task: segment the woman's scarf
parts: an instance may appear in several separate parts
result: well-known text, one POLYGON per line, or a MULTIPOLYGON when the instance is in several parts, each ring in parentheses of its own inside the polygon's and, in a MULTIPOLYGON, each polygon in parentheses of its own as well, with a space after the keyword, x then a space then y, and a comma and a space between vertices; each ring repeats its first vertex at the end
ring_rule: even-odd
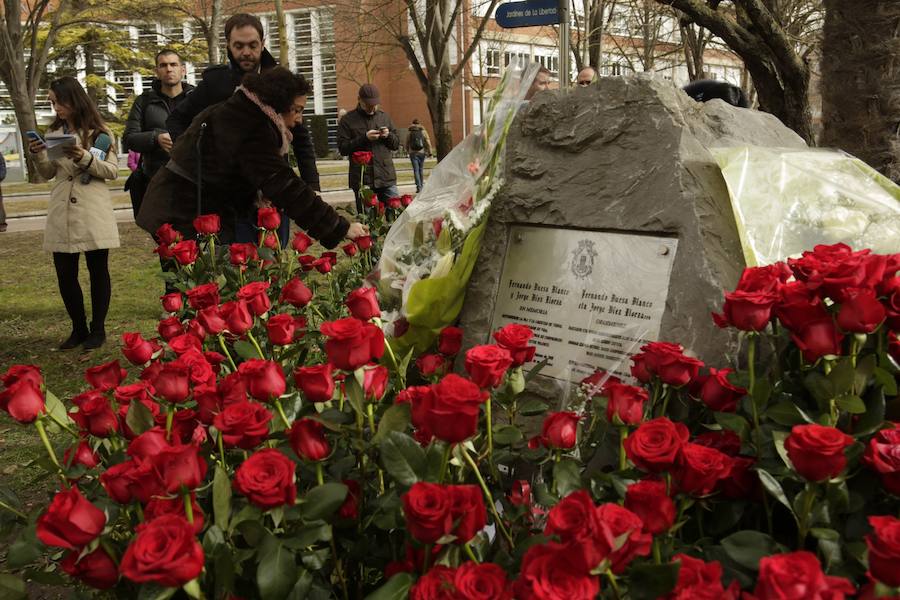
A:
POLYGON ((292 135, 286 126, 283 117, 270 106, 266 104, 254 93, 250 91, 243 86, 239 86, 236 90, 241 92, 265 114, 273 121, 282 136, 281 154, 285 155, 289 152, 290 143, 292 140, 292 135))

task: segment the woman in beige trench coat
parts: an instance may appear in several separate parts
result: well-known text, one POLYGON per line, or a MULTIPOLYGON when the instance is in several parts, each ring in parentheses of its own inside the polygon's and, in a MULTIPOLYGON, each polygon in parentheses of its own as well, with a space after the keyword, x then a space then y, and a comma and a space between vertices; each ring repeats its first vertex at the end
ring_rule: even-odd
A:
POLYGON ((108 264, 109 249, 119 247, 119 237, 109 191, 105 180, 118 177, 118 165, 114 144, 110 144, 105 156, 93 145, 104 132, 112 141, 112 135, 79 82, 71 77, 63 77, 50 84, 49 98, 57 117, 50 127, 50 134, 66 133, 76 135, 79 144, 65 148, 65 158, 50 161, 43 142, 33 140, 28 147, 35 156, 37 168, 43 177, 53 180, 44 236, 44 249, 52 253, 60 292, 72 324, 72 334, 60 345, 60 349, 71 349, 83 344, 85 349, 97 348, 105 342, 105 321, 111 296, 111 286, 108 264), (80 252, 84 252, 90 276, 92 321, 88 328, 82 292, 78 279, 80 252))

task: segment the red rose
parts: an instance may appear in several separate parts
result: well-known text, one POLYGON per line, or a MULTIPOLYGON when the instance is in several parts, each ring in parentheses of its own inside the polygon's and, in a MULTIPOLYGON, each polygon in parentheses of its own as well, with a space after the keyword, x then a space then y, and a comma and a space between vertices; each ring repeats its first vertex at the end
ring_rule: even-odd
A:
POLYGON ((111 406, 108 398, 103 393, 92 390, 75 396, 72 401, 78 408, 78 412, 68 413, 74 422, 84 431, 96 437, 107 437, 118 431, 119 425, 117 417, 111 406))
POLYGON ((174 362, 164 363, 153 379, 152 382, 158 396, 169 402, 174 403, 183 402, 189 395, 189 386, 190 376, 189 371, 186 366, 173 361, 174 362))
POLYGON ((491 563, 483 563, 465 562, 457 569, 453 579, 453 583, 461 597, 467 600, 512 600, 511 588, 505 571, 498 565, 491 563))
POLYGON ((453 582, 456 575, 456 569, 441 565, 434 565, 429 571, 419 578, 409 591, 409 600, 455 600, 461 597, 455 591, 453 582))
POLYGON ((607 419, 610 423, 620 423, 628 425, 639 425, 643 420, 644 403, 648 400, 648 392, 642 388, 623 384, 614 383, 605 387, 608 398, 606 413, 607 419))
POLYGON ((273 207, 266 207, 262 208, 259 208, 257 214, 257 226, 262 229, 270 231, 273 231, 278 229, 281 223, 281 217, 277 208, 273 207))
POLYGON ((796 472, 809 481, 821 481, 835 477, 841 473, 845 467, 847 460, 844 452, 845 448, 853 443, 853 438, 835 428, 814 424, 807 425, 795 425, 785 441, 784 446, 796 472))
POLYGON ((330 260, 326 258, 320 258, 313 261, 312 265, 319 273, 326 274, 330 272, 332 268, 332 264, 330 260))
POLYGON ((740 453, 741 447, 741 438, 733 431, 724 429, 717 431, 709 431, 702 434, 698 435, 693 439, 693 443, 716 449, 729 456, 734 457, 740 453))
POLYGON ((88 368, 85 372, 85 379, 89 385, 93 388, 100 391, 106 391, 117 387, 127 376, 127 372, 122 368, 117 359, 113 361, 93 367, 88 368))
POLYGON ((58 492, 44 513, 37 519, 36 535, 44 544, 73 550, 82 548, 99 536, 106 524, 106 514, 82 496, 77 487, 74 486, 67 490, 58 492))
POLYGON ((183 334, 170 339, 168 342, 169 348, 179 356, 191 351, 202 352, 202 343, 196 336, 189 334, 183 334))
POLYGON ((630 369, 631 375, 640 382, 646 384, 650 383, 652 381, 654 374, 649 371, 646 364, 646 356, 643 354, 639 354, 631 357, 632 365, 630 369))
POLYGON ((359 251, 355 243, 354 242, 350 242, 340 247, 344 253, 349 257, 356 255, 359 251))
POLYGON ((515 506, 530 506, 532 503, 532 493, 530 483, 526 480, 517 480, 513 483, 513 487, 508 497, 511 503, 515 506))
POLYGON ((295 463, 276 449, 263 449, 254 453, 237 468, 234 478, 234 488, 240 493, 247 497, 252 504, 266 510, 283 505, 294 505, 296 498, 296 482, 295 463))
POLYGON ((169 245, 181 240, 182 238, 181 234, 177 231, 174 228, 171 224, 167 223, 159 227, 156 232, 155 235, 156 240, 161 244, 169 245))
POLYGON ((6 389, 0 392, 0 408, 8 413, 13 419, 22 424, 28 424, 34 422, 40 414, 44 412, 45 404, 44 395, 31 379, 24 378, 16 381, 6 389))
POLYGON ((196 385, 205 384, 211 384, 215 383, 216 377, 212 367, 207 360, 205 355, 195 349, 191 348, 182 353, 174 363, 179 364, 187 368, 189 372, 191 382, 196 385))
POLYGON ((384 336, 382 330, 373 324, 363 322, 354 318, 347 318, 334 321, 321 323, 320 332, 329 338, 325 341, 325 350, 330 362, 337 368, 349 371, 355 370, 373 360, 379 359, 384 354, 384 336))
POLYGON ((288 345, 293 342, 297 324, 295 316, 287 314, 272 315, 267 321, 266 325, 268 337, 270 342, 275 345, 288 345))
POLYGON ((887 313, 884 305, 878 301, 874 290, 866 288, 852 288, 844 290, 844 298, 837 316, 837 324, 844 332, 859 333, 873 333, 885 319, 887 313))
POLYGON ((487 516, 483 496, 480 488, 476 485, 448 485, 451 496, 452 503, 451 510, 451 516, 455 526, 452 532, 457 538, 454 543, 463 544, 468 542, 485 527, 487 516))
MULTIPOLYGON (((148 502, 144 508, 144 521, 149 522, 164 516, 173 515, 186 519, 186 514, 185 505, 183 497, 177 496, 172 498, 158 497, 154 497, 148 502)), ((199 535, 203 528, 205 518, 201 508, 197 502, 195 493, 191 493, 192 516, 193 520, 192 526, 194 535, 199 535)))
MULTIPOLYGON (((704 364, 696 359, 686 356, 683 352, 683 347, 677 344, 662 342, 653 342, 642 347, 643 357, 641 365, 649 374, 658 376, 662 382, 674 387, 681 387, 696 377, 699 369, 704 364)), ((639 361, 632 358, 636 365, 639 361)))
POLYGON ((311 300, 313 295, 311 290, 305 285, 301 279, 295 277, 289 281, 282 289, 279 300, 280 302, 289 304, 297 308, 301 308, 307 305, 311 300))
POLYGON ((401 208, 402 204, 400 197, 393 197, 388 199, 386 203, 387 207, 393 209, 397 209, 401 208))
POLYGON ((127 332, 122 334, 122 351, 125 358, 135 365, 142 365, 147 363, 152 357, 155 352, 159 350, 158 346, 143 338, 139 332, 127 332))
POLYGON ((447 373, 449 366, 447 358, 440 354, 425 354, 416 359, 416 366, 422 375, 427 378, 436 376, 440 377, 447 373))
POLYGON ((128 460, 110 467, 100 475, 100 481, 110 497, 117 503, 124 504, 137 500, 143 503, 147 503, 154 497, 165 493, 162 483, 157 472, 150 461, 128 460))
POLYGON ((308 235, 301 231, 297 231, 294 235, 291 245, 295 251, 301 254, 307 251, 308 248, 313 244, 313 240, 308 235))
POLYGON ((732 600, 738 596, 730 594, 724 589, 721 581, 723 570, 720 563, 716 561, 707 563, 702 560, 691 557, 680 552, 673 557, 673 562, 680 562, 676 586, 664 599, 669 600, 732 600))
POLYGON ((237 300, 224 303, 219 309, 219 314, 225 322, 227 330, 234 335, 241 336, 251 329, 253 325, 253 317, 250 313, 247 304, 244 300, 237 300))
POLYGON ((660 417, 641 424, 624 442, 627 458, 639 469, 653 473, 658 473, 671 470, 676 463, 681 453, 682 448, 689 438, 689 433, 685 425, 681 423, 674 423, 666 417, 660 417))
POLYGON ((657 535, 667 532, 674 524, 677 511, 674 503, 666 492, 666 485, 663 481, 649 480, 642 480, 632 484, 627 487, 624 504, 625 508, 633 512, 643 521, 645 530, 652 535, 657 535))
POLYGON ((796 552, 764 557, 759 561, 759 574, 753 596, 757 600, 783 600, 789 598, 818 598, 832 600, 842 600, 847 595, 855 594, 855 588, 847 579, 825 575, 815 554, 807 551, 796 552))
POLYGON ((161 244, 152 251, 157 254, 158 254, 161 260, 166 261, 173 259, 174 255, 169 245, 161 244))
POLYGON ((180 445, 163 446, 157 453, 148 459, 153 465, 159 475, 166 493, 179 493, 183 487, 189 490, 195 489, 202 484, 207 472, 207 463, 199 453, 198 447, 192 444, 180 445))
POLYGON ((791 333, 791 338, 801 351, 806 362, 813 363, 825 355, 841 355, 841 344, 844 336, 840 333, 831 317, 808 322, 804 324, 802 328, 791 333))
POLYGON ((900 337, 895 332, 891 331, 888 334, 888 351, 891 357, 900 365, 900 337))
POLYGON ((354 520, 358 518, 359 514, 359 502, 362 492, 360 485, 356 480, 343 480, 342 482, 348 489, 347 495, 337 514, 340 519, 354 520))
POLYGON ((618 542, 624 534, 628 534, 624 544, 610 554, 609 558, 612 562, 611 569, 615 574, 622 574, 635 556, 647 556, 650 552, 652 538, 650 534, 644 532, 642 519, 629 510, 614 503, 606 503, 597 508, 597 519, 608 528, 612 538, 618 542))
POLYGON ((26 365, 18 364, 10 366, 7 372, 0 376, 0 381, 4 386, 9 387, 18 381, 23 380, 29 380, 33 383, 35 387, 39 389, 43 383, 43 379, 39 367, 34 365, 26 365))
POLYGON ((473 347, 466 352, 465 359, 465 369, 474 383, 483 388, 490 388, 497 387, 502 381, 505 374, 514 361, 509 351, 496 345, 482 345, 473 347))
POLYGON ((792 275, 790 268, 784 262, 778 262, 773 264, 761 267, 749 267, 744 269, 741 276, 738 284, 735 290, 750 291, 777 292, 781 287, 792 275))
POLYGON ((257 446, 268 437, 269 429, 269 423, 273 417, 272 413, 263 406, 257 403, 244 401, 227 406, 213 418, 213 424, 223 437, 225 447, 236 447, 248 450, 257 446))
POLYGON ((220 222, 220 218, 218 214, 213 213, 196 217, 193 221, 194 228, 197 233, 203 235, 213 235, 219 232, 221 227, 220 222))
POLYGON ((178 312, 183 307, 182 295, 178 292, 175 292, 167 294, 160 297, 161 302, 164 310, 173 313, 178 312))
POLYGON ((332 366, 328 363, 320 365, 300 367, 294 371, 294 377, 297 387, 301 389, 306 399, 311 402, 326 402, 331 400, 334 394, 335 384, 332 374, 332 366))
POLYGON ((366 151, 356 151, 351 154, 351 163, 358 165, 368 165, 371 161, 373 157, 372 152, 366 151))
POLYGON ((185 292, 190 306, 194 309, 198 311, 205 308, 218 305, 220 299, 219 292, 219 287, 217 283, 211 282, 212 283, 203 284, 190 289, 185 292))
POLYGON ((560 449, 570 449, 574 447, 577 441, 577 429, 580 418, 575 412, 553 412, 546 415, 542 424, 541 438, 545 446, 560 449))
POLYGON ((377 365, 370 367, 366 367, 364 371, 364 376, 363 387, 366 400, 373 402, 379 402, 385 393, 389 379, 389 371, 384 365, 377 365))
POLYGON ((688 443, 682 447, 679 462, 674 474, 674 478, 678 491, 694 496, 705 496, 710 494, 714 489, 719 481, 729 476, 732 462, 731 458, 718 450, 698 444, 688 443))
POLYGON ((865 536, 868 553, 869 574, 876 580, 892 588, 900 587, 900 569, 897 568, 900 563, 900 520, 892 516, 869 516, 868 521, 874 531, 865 536))
POLYGON ((256 400, 267 402, 278 398, 286 392, 286 381, 280 364, 274 361, 259 359, 249 359, 239 365, 238 371, 246 383, 249 394, 256 400))
POLYGON ((368 288, 358 288, 350 292, 345 300, 345 304, 348 308, 351 315, 352 316, 363 321, 367 321, 380 316, 380 311, 375 288, 370 287, 368 288))
POLYGON ((372 246, 373 242, 371 236, 362 236, 355 239, 354 241, 360 250, 363 251, 369 250, 372 246))
MULTIPOLYGON (((192 409, 181 409, 175 411, 173 415, 172 436, 172 440, 191 440, 192 444, 199 446, 203 440, 197 443, 194 434, 200 423, 197 417, 197 413, 192 409)), ((167 418, 167 414, 159 414, 154 417, 154 421, 158 427, 165 427, 167 418)))
POLYGON ((179 319, 173 316, 159 321, 157 331, 164 340, 168 340, 184 333, 185 331, 184 327, 179 319))
POLYGON ((236 266, 241 266, 246 265, 250 262, 259 260, 257 248, 255 244, 249 243, 232 243, 229 247, 229 263, 236 266))
POLYGON ((603 395, 608 393, 608 388, 613 385, 622 383, 618 377, 613 376, 601 369, 597 369, 590 375, 581 380, 579 384, 582 389, 588 397, 592 397, 603 395))
POLYGON ((548 536, 557 536, 571 551, 570 561, 581 571, 589 572, 598 566, 609 554, 614 543, 608 531, 597 517, 597 508, 588 490, 578 490, 566 496, 550 509, 547 518, 544 534, 548 536))
POLYGON ((203 549, 195 537, 191 524, 183 517, 175 515, 166 515, 142 524, 136 528, 137 535, 126 550, 120 565, 120 572, 126 578, 137 583, 153 583, 163 587, 176 588, 198 577, 202 571, 204 563, 203 549))
POLYGON ((743 331, 761 331, 765 329, 771 318, 773 308, 778 298, 778 294, 773 291, 748 291, 738 290, 726 294, 722 314, 712 313, 713 320, 719 328, 726 328, 730 326, 743 331))
POLYGON ((761 491, 759 476, 754 469, 757 459, 743 456, 736 456, 731 458, 731 470, 729 476, 721 480, 719 484, 723 497, 734 500, 753 499, 759 500, 761 491))
POLYGON ((463 330, 457 327, 449 326, 442 329, 439 334, 438 343, 438 352, 448 357, 454 356, 460 351, 462 342, 463 330))
POLYGON ((424 544, 432 544, 452 530, 453 524, 453 519, 451 511, 453 504, 453 498, 449 487, 425 482, 416 482, 402 497, 403 511, 408 531, 413 538, 424 544))
POLYGON ((288 437, 291 447, 300 458, 314 462, 326 459, 331 453, 331 448, 324 432, 324 427, 321 422, 308 418, 302 418, 294 422, 288 433, 288 437))
POLYGON ((246 382, 239 372, 235 372, 225 376, 219 381, 217 389, 225 405, 244 400, 248 398, 247 386, 246 382))
POLYGON ((600 591, 599 578, 573 566, 566 546, 556 543, 549 543, 532 546, 524 555, 519 576, 514 585, 514 595, 517 600, 594 600, 600 591))
POLYGON ((199 249, 196 240, 186 240, 177 243, 171 247, 171 251, 176 261, 182 265, 190 265, 195 262, 199 254, 199 249))
POLYGON ((790 330, 795 331, 801 329, 807 322, 830 318, 829 314, 821 300, 801 281, 786 283, 781 289, 780 300, 775 309, 777 316, 784 326, 790 330))
POLYGON ((117 583, 119 576, 118 568, 115 562, 101 546, 81 558, 81 551, 75 550, 68 552, 60 563, 60 568, 70 576, 93 588, 103 590, 111 588, 117 583))
POLYGON ((267 294, 267 291, 270 286, 269 282, 252 282, 241 287, 238 291, 236 295, 238 299, 245 301, 251 313, 257 316, 261 316, 266 313, 271 308, 271 304, 267 294))
POLYGON ((135 437, 130 443, 126 452, 128 456, 144 461, 151 458, 164 448, 171 446, 172 442, 169 440, 164 427, 154 427, 135 437))
POLYGON ((439 439, 451 444, 463 441, 476 433, 481 404, 485 401, 486 395, 473 383, 455 374, 449 374, 438 383, 432 386, 423 407, 425 426, 430 433, 439 439))
POLYGON ((225 321, 222 317, 218 306, 211 306, 199 311, 196 318, 205 331, 212 335, 217 335, 221 333, 226 329, 227 325, 225 321))
POLYGON ((732 384, 728 381, 728 376, 734 369, 720 369, 710 368, 709 376, 704 379, 699 393, 700 399, 712 410, 722 412, 734 412, 740 399, 747 394, 747 390, 732 384))
POLYGON ((885 490, 896 496, 900 496, 900 429, 893 428, 880 430, 870 439, 862 461, 878 474, 885 490))
POLYGON ((408 207, 413 201, 413 196, 409 194, 405 194, 401 196, 400 197, 401 204, 405 207, 408 207))
POLYGON ((81 440, 74 446, 66 450, 63 457, 63 465, 67 468, 78 465, 83 466, 88 469, 96 467, 99 463, 99 456, 91 448, 90 444, 85 440, 81 440))
POLYGON ((536 351, 536 347, 527 345, 534 334, 529 326, 513 323, 505 326, 494 333, 493 336, 499 346, 509 351, 513 361, 513 366, 520 366, 533 360, 536 351))

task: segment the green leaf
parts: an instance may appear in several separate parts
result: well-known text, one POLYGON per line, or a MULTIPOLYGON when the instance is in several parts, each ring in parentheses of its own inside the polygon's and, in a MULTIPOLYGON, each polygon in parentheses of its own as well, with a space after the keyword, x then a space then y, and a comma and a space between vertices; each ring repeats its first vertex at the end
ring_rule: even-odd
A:
POLYGON ((757 408, 761 410, 766 407, 771 396, 772 390, 771 384, 768 379, 763 377, 756 380, 754 384, 753 397, 753 401, 757 408))
POLYGON ((151 584, 145 584, 140 586, 140 589, 138 595, 138 600, 166 600, 174 595, 180 588, 166 588, 151 584))
POLYGON ((840 534, 836 531, 832 529, 824 528, 811 528, 810 533, 816 538, 822 540, 828 540, 835 541, 840 539, 840 534))
POLYGON ((652 564, 639 564, 632 567, 629 571, 629 597, 635 600, 654 600, 665 596, 674 589, 677 583, 680 566, 679 562, 658 565, 652 564))
POLYGON ((524 391, 526 386, 526 380, 523 374, 521 367, 518 367, 509 372, 509 377, 507 383, 507 388, 510 398, 516 397, 524 391))
POLYGON ((199 600, 202 598, 202 594, 198 579, 195 578, 182 586, 182 588, 189 597, 199 600))
POLYGON ((546 403, 536 398, 531 398, 521 403, 518 408, 519 413, 524 416, 534 416, 543 414, 549 409, 546 403))
POLYGON ((777 453, 784 463, 789 469, 794 470, 793 465, 787 453, 785 446, 785 440, 790 434, 790 432, 784 431, 772 431, 773 443, 777 453))
POLYGON ((285 598, 296 582, 297 569, 293 553, 287 548, 274 536, 269 533, 262 544, 259 551, 260 558, 256 573, 257 584, 262 600, 281 600, 285 598))
POLYGON ((835 399, 836 405, 840 410, 853 414, 862 414, 866 412, 866 406, 862 399, 858 396, 853 394, 844 394, 835 399))
POLYGON ((154 421, 153 416, 149 409, 140 401, 131 401, 126 416, 126 423, 135 435, 139 435, 151 429, 154 425, 154 421))
POLYGON ((301 550, 313 545, 319 541, 329 541, 332 537, 332 528, 330 524, 319 521, 309 524, 285 539, 283 543, 292 550, 301 550))
POLYGON ((876 366, 873 371, 873 375, 878 384, 879 384, 883 387, 885 395, 890 396, 894 396, 898 394, 898 388, 896 380, 887 370, 876 366))
MULTIPOLYGON (((348 401, 356 412, 360 415, 364 415, 363 403, 364 401, 364 391, 362 386, 355 376, 353 377, 347 377, 345 380, 345 388, 348 401)), ((361 372, 362 368, 357 370, 361 372)))
POLYGON ((392 431, 396 431, 401 432, 405 431, 410 422, 410 405, 406 403, 400 404, 393 404, 385 411, 380 420, 377 427, 377 432, 373 439, 374 443, 378 444, 392 431))
POLYGON ((27 566, 41 557, 43 545, 37 540, 35 524, 31 524, 21 531, 17 539, 9 548, 6 559, 6 566, 12 570, 27 566))
POLYGON ((244 360, 259 358, 259 356, 253 344, 245 340, 237 340, 233 345, 235 352, 244 360))
POLYGON ((502 445, 512 445, 522 440, 523 436, 520 430, 516 427, 512 425, 505 425, 496 428, 493 433, 493 440, 495 444, 502 445))
POLYGON ((757 469, 757 471, 760 481, 767 492, 787 508, 793 515, 793 509, 779 481, 766 471, 762 469, 757 469))
POLYGON ((741 439, 745 439, 749 436, 750 426, 748 421, 743 417, 735 413, 721 412, 714 412, 714 418, 718 424, 725 429, 730 430, 738 434, 741 439))
POLYGON ((827 377, 832 386, 834 396, 841 396, 850 393, 853 387, 855 375, 855 370, 852 364, 850 357, 843 357, 836 362, 827 377))
POLYGON ((304 498, 302 506, 302 512, 304 520, 309 521, 322 520, 330 518, 340 507, 343 503, 348 493, 348 487, 341 483, 325 483, 309 490, 304 498))
POLYGON ((27 598, 26 587, 25 582, 19 577, 10 574, 0 573, 0 597, 10 600, 17 600, 27 598))
POLYGON ((746 530, 735 533, 723 539, 721 543, 727 555, 740 565, 753 571, 757 571, 760 559, 778 552, 775 540, 763 533, 755 531, 746 530))
POLYGON ((886 404, 885 397, 886 387, 879 387, 871 388, 866 395, 866 411, 855 423, 853 428, 852 435, 857 438, 869 435, 881 428, 885 419, 886 404))
POLYGON ((213 483, 213 498, 214 524, 224 531, 228 530, 228 525, 230 518, 231 508, 232 486, 227 472, 221 465, 217 465, 215 471, 213 483))
POLYGON ((301 567, 298 570, 297 581, 288 595, 288 600, 303 600, 308 598, 313 581, 313 575, 307 570, 301 567))
POLYGON ((541 371, 545 367, 546 367, 550 359, 545 359, 535 365, 525 376, 525 380, 526 384, 533 380, 541 371))
POLYGON ((790 426, 812 422, 796 405, 795 403, 789 400, 784 400, 769 407, 765 412, 765 416, 776 423, 785 426, 790 426))
POLYGON ((67 424, 73 424, 65 406, 51 391, 47 390, 45 392, 45 412, 55 418, 54 425, 56 420, 57 421, 67 424))
POLYGON ((816 401, 821 405, 827 406, 828 402, 835 396, 833 384, 827 377, 817 371, 812 371, 804 379, 804 386, 811 394, 816 401))
POLYGON ((556 491, 561 498, 576 490, 581 488, 580 466, 578 462, 570 458, 564 458, 554 464, 553 473, 556 491))
POLYGON ((395 575, 384 585, 367 596, 364 600, 405 600, 413 583, 412 575, 408 573, 400 573, 395 575))
POLYGON ((403 485, 410 486, 420 480, 420 476, 425 467, 425 452, 417 442, 408 435, 398 432, 391 432, 380 445, 381 460, 385 468, 391 476, 403 485))

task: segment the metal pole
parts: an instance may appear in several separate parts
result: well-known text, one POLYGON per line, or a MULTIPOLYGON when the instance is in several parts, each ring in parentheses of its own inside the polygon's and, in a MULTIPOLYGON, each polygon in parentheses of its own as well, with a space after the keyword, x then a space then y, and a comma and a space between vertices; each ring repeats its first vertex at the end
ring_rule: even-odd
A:
POLYGON ((569 47, 570 39, 570 25, 569 0, 559 0, 559 8, 558 10, 560 19, 559 26, 559 76, 560 88, 565 90, 569 88, 571 83, 569 66, 570 62, 570 51, 569 47))

